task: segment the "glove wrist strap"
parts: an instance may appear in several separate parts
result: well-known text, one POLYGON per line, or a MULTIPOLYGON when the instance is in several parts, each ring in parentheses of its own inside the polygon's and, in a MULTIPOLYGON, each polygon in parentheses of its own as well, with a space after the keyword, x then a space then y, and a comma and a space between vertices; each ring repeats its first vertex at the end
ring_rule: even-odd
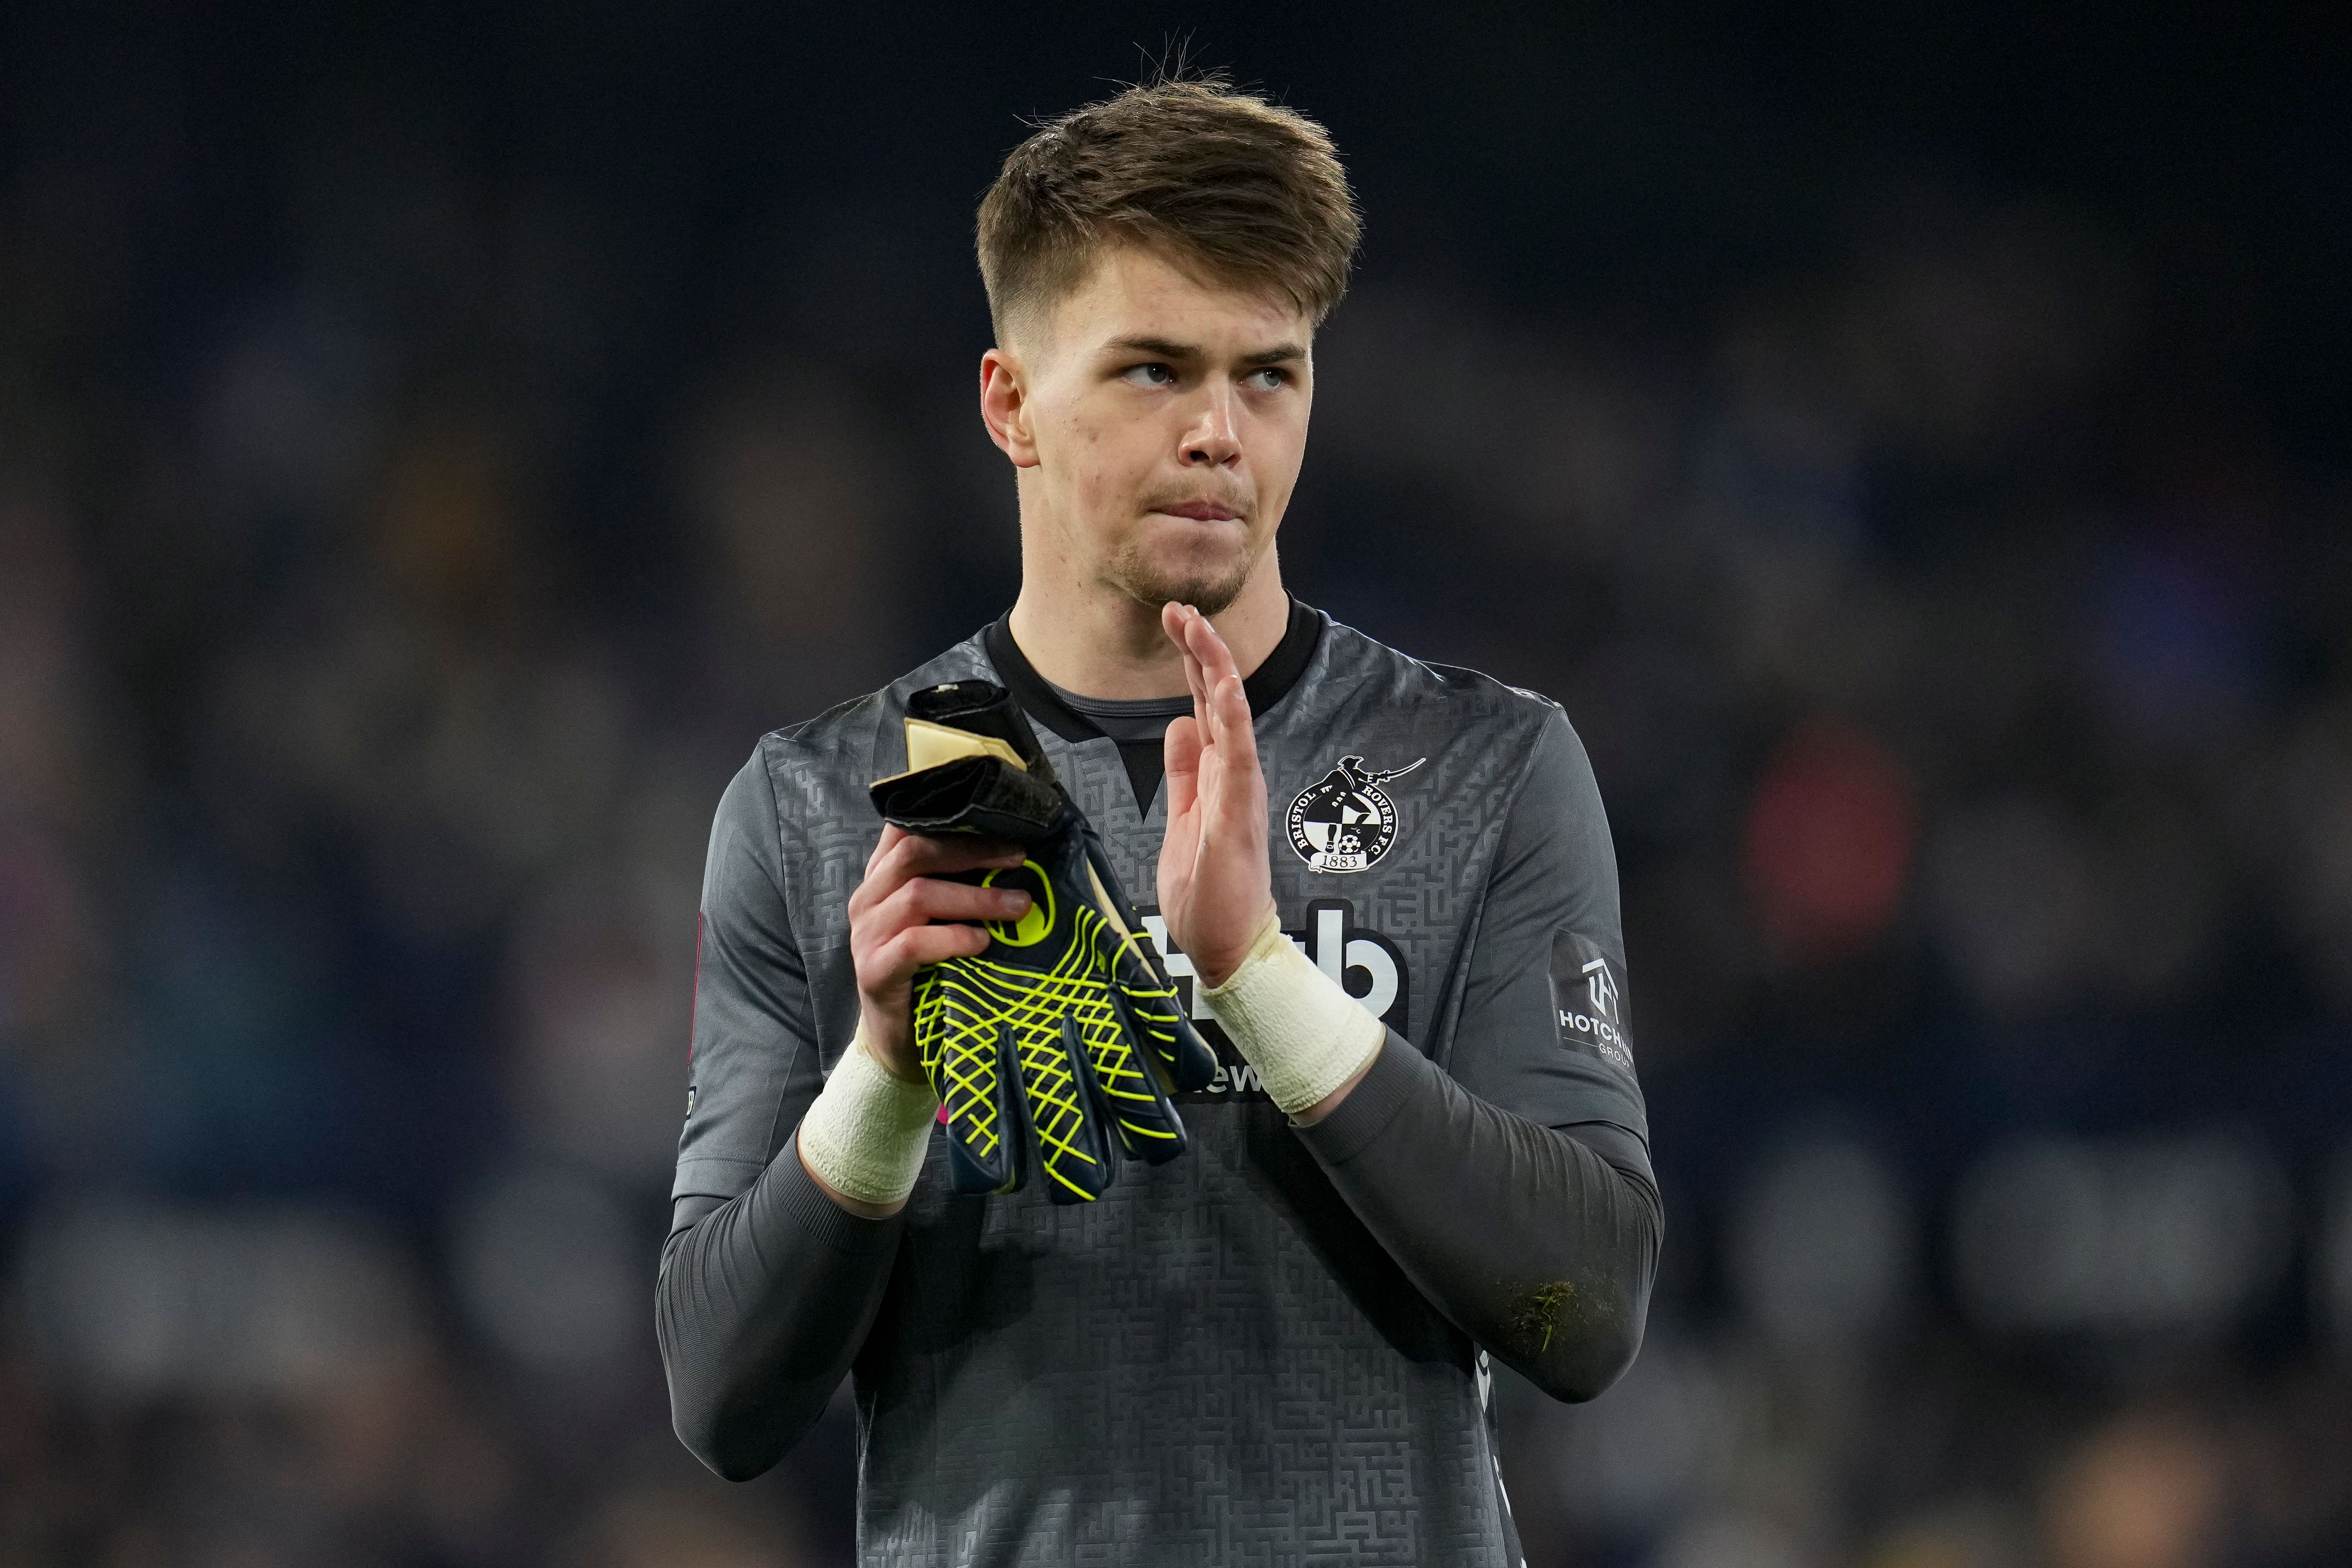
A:
POLYGON ((836 1193, 863 1203, 889 1205, 903 1202, 916 1186, 940 1103, 927 1084, 907 1082, 890 1074, 866 1047, 861 1029, 799 1124, 799 1153, 810 1170, 836 1193))
POLYGON ((1380 1051, 1386 1028, 1310 960, 1281 931, 1278 914, 1270 910, 1247 956, 1223 985, 1202 987, 1201 994, 1210 1011, 1256 1073, 1272 1100, 1288 1115, 1307 1110, 1341 1087, 1380 1051))

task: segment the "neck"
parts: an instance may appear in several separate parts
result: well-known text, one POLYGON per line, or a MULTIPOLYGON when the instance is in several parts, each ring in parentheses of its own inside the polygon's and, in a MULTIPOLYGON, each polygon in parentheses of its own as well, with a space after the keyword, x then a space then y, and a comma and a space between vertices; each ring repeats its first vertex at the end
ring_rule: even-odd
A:
MULTIPOLYGON (((1182 696, 1189 690, 1180 650, 1163 634, 1158 605, 1147 605, 1112 589, 1075 582, 1066 574, 1027 574, 1010 618, 1010 630, 1022 652, 1043 679, 1079 696, 1123 700, 1182 696)), ((1245 678, 1255 670, 1283 641, 1290 611, 1275 549, 1269 546, 1234 602, 1211 620, 1245 678)))

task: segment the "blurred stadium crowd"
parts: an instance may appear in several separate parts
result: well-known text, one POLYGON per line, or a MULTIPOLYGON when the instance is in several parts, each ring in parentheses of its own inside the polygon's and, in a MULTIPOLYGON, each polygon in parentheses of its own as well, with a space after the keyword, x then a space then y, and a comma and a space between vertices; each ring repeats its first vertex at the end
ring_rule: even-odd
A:
MULTIPOLYGON (((1015 587, 1011 487, 967 403, 983 327, 954 199, 761 204, 724 269, 629 205, 655 174, 616 175, 602 202, 468 162, 463 129, 374 107, 215 158, 188 102, 142 108, 141 57, 85 111, 77 76, 18 72, 0 264, 0 1563, 743 1567, 846 1563, 851 1430, 833 1416, 777 1474, 740 1489, 702 1475, 668 1436, 649 1297, 677 1126, 702 843, 719 788, 760 732, 872 687, 997 613, 1015 587)), ((2352 1562, 2352 475, 2291 456, 2164 266, 2065 203, 1921 184, 1863 202, 1818 258, 1637 323, 1381 263, 1380 205, 1366 278, 1319 344, 1317 426, 1283 561, 1299 595, 1409 652, 1479 668, 1561 700, 1595 757, 1624 874, 1634 1026, 1670 1216, 1664 1273, 1642 1361, 1607 1398, 1572 1411, 1504 1383, 1507 1476, 1533 1562, 1697 1568, 2159 1568, 2352 1562)), ((988 120, 966 181, 1018 126, 988 120)), ((627 122, 580 156, 625 165, 627 122)))

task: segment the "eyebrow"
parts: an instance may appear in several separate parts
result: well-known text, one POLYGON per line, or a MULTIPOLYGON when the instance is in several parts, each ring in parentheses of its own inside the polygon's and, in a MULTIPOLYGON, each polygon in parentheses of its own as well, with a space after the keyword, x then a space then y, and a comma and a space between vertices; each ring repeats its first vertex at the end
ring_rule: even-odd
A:
MULTIPOLYGON (((1105 345, 1109 350, 1149 354, 1160 359, 1198 362, 1207 356, 1198 346, 1151 337, 1128 337, 1112 340, 1105 345)), ((1243 363, 1255 367, 1304 360, 1305 348, 1292 343, 1283 343, 1243 357, 1243 363)))

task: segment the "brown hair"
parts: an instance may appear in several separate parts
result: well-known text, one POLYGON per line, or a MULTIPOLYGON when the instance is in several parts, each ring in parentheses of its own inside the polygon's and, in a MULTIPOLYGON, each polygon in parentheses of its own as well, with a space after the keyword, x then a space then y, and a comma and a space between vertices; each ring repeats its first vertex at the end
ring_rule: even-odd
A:
POLYGON ((1045 124, 1013 150, 979 208, 977 247, 981 269, 1000 342, 1011 320, 1051 304, 1084 282, 1101 247, 1124 242, 1145 246, 1219 282, 1285 296, 1318 325, 1344 293, 1361 225, 1344 173, 1325 129, 1306 116, 1209 77, 1144 83, 1045 124))

